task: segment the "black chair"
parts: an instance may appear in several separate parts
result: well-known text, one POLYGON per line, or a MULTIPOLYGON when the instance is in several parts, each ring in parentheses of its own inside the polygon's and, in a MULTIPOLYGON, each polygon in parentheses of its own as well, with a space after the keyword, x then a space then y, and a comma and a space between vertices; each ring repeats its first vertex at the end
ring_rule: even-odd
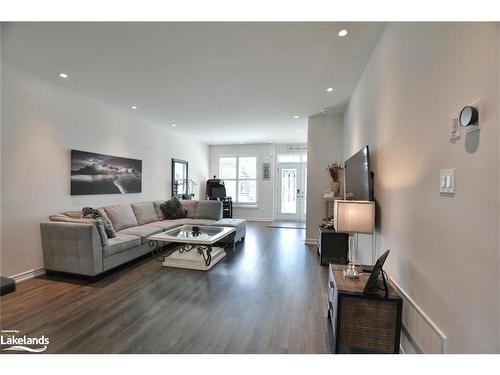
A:
POLYGON ((214 178, 207 180, 206 187, 206 200, 218 200, 222 202, 223 206, 223 218, 232 218, 233 214, 232 209, 232 198, 227 196, 225 186, 223 180, 215 178, 215 175, 214 178))

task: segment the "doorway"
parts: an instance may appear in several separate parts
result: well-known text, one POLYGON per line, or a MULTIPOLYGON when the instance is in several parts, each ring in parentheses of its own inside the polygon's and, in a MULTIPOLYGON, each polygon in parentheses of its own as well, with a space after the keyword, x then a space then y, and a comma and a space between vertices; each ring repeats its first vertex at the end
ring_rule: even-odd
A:
POLYGON ((277 220, 288 221, 305 221, 305 215, 307 207, 307 188, 306 181, 307 171, 306 154, 284 154, 278 155, 277 162, 278 167, 277 172, 277 220))

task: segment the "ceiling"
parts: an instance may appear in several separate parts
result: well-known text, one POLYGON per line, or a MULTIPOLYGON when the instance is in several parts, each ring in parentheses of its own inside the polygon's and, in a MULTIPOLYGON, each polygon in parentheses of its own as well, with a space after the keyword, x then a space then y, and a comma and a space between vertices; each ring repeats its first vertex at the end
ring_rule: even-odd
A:
POLYGON ((172 130, 211 144, 263 143, 267 142, 284 143, 306 142, 307 136, 307 118, 328 108, 330 112, 341 112, 352 93, 383 27, 383 23, 107 23, 7 23, 2 26, 2 59, 7 62, 33 74, 82 93, 149 121, 168 127, 175 123, 172 130), (349 29, 348 37, 340 38, 336 33, 343 28, 349 29), (69 73, 69 78, 63 79, 58 76, 59 71, 69 73), (327 87, 335 87, 331 94, 326 91, 327 87))

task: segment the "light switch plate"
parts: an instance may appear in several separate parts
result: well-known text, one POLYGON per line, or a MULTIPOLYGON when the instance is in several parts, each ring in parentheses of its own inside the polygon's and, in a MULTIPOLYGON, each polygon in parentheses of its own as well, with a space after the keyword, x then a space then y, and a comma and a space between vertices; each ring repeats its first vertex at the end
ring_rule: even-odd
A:
POLYGON ((455 114, 450 115, 449 122, 449 138, 451 141, 456 140, 460 138, 461 126, 460 127, 458 116, 460 115, 457 113, 453 113, 455 114))
POLYGON ((440 172, 440 176, 439 185, 440 193, 450 194, 454 194, 455 192, 455 168, 452 168, 448 169, 442 169, 440 172))

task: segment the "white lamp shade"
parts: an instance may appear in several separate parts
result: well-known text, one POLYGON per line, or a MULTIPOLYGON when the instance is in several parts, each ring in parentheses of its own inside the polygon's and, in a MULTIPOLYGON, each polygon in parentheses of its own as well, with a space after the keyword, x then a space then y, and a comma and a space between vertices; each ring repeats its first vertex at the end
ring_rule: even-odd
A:
POLYGON ((334 226, 337 232, 352 233, 363 233, 370 234, 374 232, 375 212, 375 202, 371 201, 358 201, 336 200, 334 203, 334 226))

